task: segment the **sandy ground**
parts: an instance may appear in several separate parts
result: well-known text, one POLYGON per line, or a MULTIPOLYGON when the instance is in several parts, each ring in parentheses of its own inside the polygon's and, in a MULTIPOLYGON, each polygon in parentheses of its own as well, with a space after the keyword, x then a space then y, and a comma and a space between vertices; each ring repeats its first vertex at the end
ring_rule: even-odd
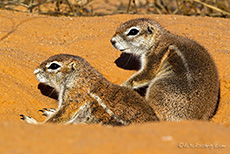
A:
POLYGON ((228 153, 230 150, 230 103, 230 19, 213 18, 203 17, 190 17, 166 15, 118 15, 99 17, 55 17, 6 11, 0 10, 0 153, 119 153, 199 153, 228 153), (221 84, 221 90, 219 107, 216 114, 210 122, 196 121, 172 123, 174 122, 147 123, 140 125, 133 125, 125 127, 113 127, 97 125, 46 125, 38 126, 26 124, 20 119, 20 114, 31 116, 40 121, 45 119, 38 110, 44 108, 57 107, 57 101, 41 94, 38 88, 38 82, 33 74, 34 68, 49 56, 60 53, 65 53, 77 55, 84 58, 88 61, 110 81, 117 84, 124 82, 134 71, 123 70, 115 65, 114 61, 119 57, 121 53, 113 48, 109 41, 118 25, 123 22, 137 17, 147 17, 155 20, 168 30, 176 34, 188 37, 197 41, 205 47, 209 51, 216 63, 218 68, 221 84))

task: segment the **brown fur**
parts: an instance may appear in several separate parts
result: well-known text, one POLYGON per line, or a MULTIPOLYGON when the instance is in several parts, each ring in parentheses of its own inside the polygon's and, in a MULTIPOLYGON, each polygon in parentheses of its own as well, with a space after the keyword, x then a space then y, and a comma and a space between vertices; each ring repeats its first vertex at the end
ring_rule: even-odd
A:
MULTIPOLYGON (((49 117, 42 123, 60 123, 64 124, 73 123, 84 123, 88 124, 95 123, 99 123, 111 125, 127 125, 133 123, 141 123, 151 121, 159 121, 154 112, 154 111, 138 93, 129 88, 119 86, 113 84, 108 81, 85 60, 77 56, 63 54, 50 57, 49 59, 45 61, 35 70, 38 80, 56 89, 59 93, 59 108, 53 113, 42 111, 49 117), (51 70, 51 64, 57 64, 61 67, 51 70)), ((29 117, 23 116, 24 120, 29 123, 37 123, 35 120, 29 117)))
POLYGON ((219 89, 219 82, 217 70, 213 60, 205 48, 196 42, 187 38, 172 34, 164 29, 156 22, 150 19, 141 18, 143 19, 135 19, 120 25, 111 40, 114 47, 125 53, 132 54, 140 57, 141 65, 141 69, 130 77, 122 86, 138 89, 147 86, 147 90, 145 96, 146 99, 155 111, 158 117, 162 120, 173 121, 193 119, 200 119, 207 120, 212 116, 217 105, 219 89), (136 29, 137 34, 130 35, 130 30, 136 29))

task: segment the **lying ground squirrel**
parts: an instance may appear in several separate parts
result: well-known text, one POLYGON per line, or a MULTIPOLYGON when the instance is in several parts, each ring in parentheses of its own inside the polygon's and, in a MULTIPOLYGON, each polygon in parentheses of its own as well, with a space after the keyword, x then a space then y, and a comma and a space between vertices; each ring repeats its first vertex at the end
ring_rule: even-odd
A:
POLYGON ((207 120, 212 117, 217 106, 219 91, 219 82, 217 70, 213 60, 205 48, 196 42, 187 38, 175 35, 167 31, 156 22, 150 19, 143 18, 131 20, 120 25, 117 29, 115 35, 111 38, 111 42, 114 47, 124 53, 132 54, 135 56, 140 57, 141 64, 141 68, 126 81, 121 86, 130 87, 135 89, 147 87, 145 97, 152 107, 160 120, 173 121, 193 119, 198 119, 207 120))
POLYGON ((34 74, 36 75, 39 82, 46 84, 54 88, 59 94, 59 105, 58 109, 46 109, 41 111, 48 117, 44 122, 40 123, 33 119, 33 118, 21 115, 24 120, 29 123, 39 124, 48 123, 60 123, 65 124, 74 123, 99 123, 111 125, 127 125, 133 123, 141 123, 149 121, 159 121, 154 112, 154 111, 138 93, 129 88, 119 86, 111 83, 107 80, 85 60, 77 56, 62 54, 51 57, 35 69, 34 74))

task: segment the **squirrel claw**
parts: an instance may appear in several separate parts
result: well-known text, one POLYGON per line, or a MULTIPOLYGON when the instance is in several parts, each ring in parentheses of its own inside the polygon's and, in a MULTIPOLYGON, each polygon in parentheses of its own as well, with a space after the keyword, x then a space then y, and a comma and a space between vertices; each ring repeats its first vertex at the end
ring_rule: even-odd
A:
POLYGON ((30 117, 23 115, 19 115, 23 118, 20 118, 25 121, 27 123, 37 124, 37 121, 34 119, 30 117))
POLYGON ((50 117, 52 115, 56 112, 56 109, 54 108, 46 109, 48 108, 43 108, 43 110, 38 110, 43 113, 43 115, 47 116, 45 117, 50 117))

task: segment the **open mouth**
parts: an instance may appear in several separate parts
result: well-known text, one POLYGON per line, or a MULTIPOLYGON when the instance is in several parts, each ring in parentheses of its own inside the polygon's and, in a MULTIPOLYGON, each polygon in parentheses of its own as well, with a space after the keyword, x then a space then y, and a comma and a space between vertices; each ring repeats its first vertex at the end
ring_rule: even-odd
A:
POLYGON ((43 83, 39 83, 38 88, 41 92, 43 95, 47 96, 56 100, 58 100, 58 96, 59 94, 56 90, 56 89, 48 85, 43 83))
POLYGON ((118 49, 122 52, 123 52, 127 50, 127 48, 123 49, 118 49))

